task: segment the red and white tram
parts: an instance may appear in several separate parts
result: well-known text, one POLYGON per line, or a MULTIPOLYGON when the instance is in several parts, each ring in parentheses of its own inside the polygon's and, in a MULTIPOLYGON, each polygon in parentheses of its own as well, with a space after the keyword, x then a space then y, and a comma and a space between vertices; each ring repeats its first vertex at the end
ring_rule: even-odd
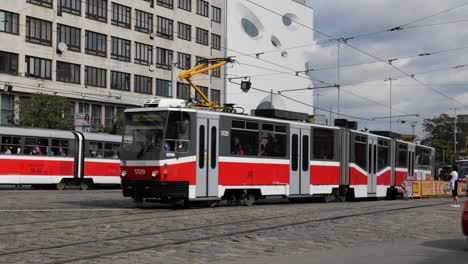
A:
POLYGON ((151 104, 139 109, 129 109, 125 111, 125 132, 121 154, 121 172, 123 195, 138 200, 149 198, 164 201, 214 201, 222 199, 238 199, 249 205, 258 198, 265 197, 307 198, 317 196, 328 197, 333 196, 343 199, 395 196, 403 179, 431 179, 434 149, 381 136, 338 127, 324 126, 302 122, 255 116, 251 116, 184 107, 182 101, 172 100, 154 100, 151 104))
POLYGON ((118 153, 120 146, 121 136, 95 133, 81 133, 73 131, 68 131, 45 129, 7 127, 1 126, 0 131, 0 184, 17 185, 31 185, 35 186, 46 185, 56 185, 58 189, 63 189, 72 184, 79 184, 83 190, 92 184, 120 184, 120 167, 118 153))

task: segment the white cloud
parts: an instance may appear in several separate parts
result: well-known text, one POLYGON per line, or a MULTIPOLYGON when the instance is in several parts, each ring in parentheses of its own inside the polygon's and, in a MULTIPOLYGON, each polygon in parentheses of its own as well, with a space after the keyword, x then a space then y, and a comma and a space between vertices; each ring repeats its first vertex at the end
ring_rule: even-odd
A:
MULTIPOLYGON (((314 0, 313 4, 315 12, 315 29, 337 37, 349 37, 389 29, 464 3, 456 0, 437 1, 433 0, 414 0, 410 1, 398 0, 387 1, 383 0, 314 0)), ((341 71, 342 83, 359 83, 352 86, 344 86, 345 89, 383 104, 389 105, 389 83, 382 81, 389 77, 399 78, 393 84, 392 95, 393 107, 411 113, 419 113, 424 117, 432 117, 448 111, 450 107, 463 107, 421 85, 384 63, 375 63, 352 67, 343 67, 341 71)), ((422 53, 468 46, 467 22, 462 22, 436 26, 412 28, 400 31, 382 33, 360 39, 350 40, 350 44, 384 59, 414 56, 422 53)), ((468 64, 468 49, 395 61, 393 65, 410 74, 414 74, 417 79, 468 105, 468 68, 452 69, 433 71, 462 64, 468 64), (423 75, 416 73, 434 71, 423 75)), ((348 114, 370 117, 389 114, 389 109, 383 106, 371 103, 342 92, 341 102, 342 108, 348 114)), ((321 46, 313 46, 308 50, 312 55, 310 63, 312 69, 337 66, 337 43, 326 43, 321 46)), ((433 24, 442 22, 466 19, 468 5, 411 25, 412 26, 433 24)), ((369 62, 375 60, 342 44, 341 65, 369 62)), ((319 90, 320 95, 319 107, 336 109, 337 101, 336 89, 319 90)), ((337 83, 337 69, 312 72, 311 76, 329 83, 337 83)), ((362 126, 376 130, 389 129, 388 120, 380 122, 361 122, 362 126)), ((396 131, 404 133, 410 132, 409 122, 415 118, 406 118, 406 125, 395 125, 396 131)), ((315 32, 316 41, 322 41, 328 39, 315 32)), ((416 131, 421 134, 423 130, 419 126, 416 131)), ((394 115, 402 114, 394 110, 394 115)), ((422 120, 418 119, 420 125, 422 120)))

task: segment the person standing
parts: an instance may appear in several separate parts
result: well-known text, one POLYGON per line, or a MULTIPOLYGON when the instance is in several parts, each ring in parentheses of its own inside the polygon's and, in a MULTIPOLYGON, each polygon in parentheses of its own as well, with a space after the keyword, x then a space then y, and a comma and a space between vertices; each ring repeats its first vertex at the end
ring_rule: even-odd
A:
POLYGON ((460 206, 458 202, 458 167, 455 165, 454 164, 451 174, 451 179, 449 183, 449 186, 452 191, 453 201, 454 199, 454 204, 452 205, 451 206, 455 208, 459 208, 460 206))

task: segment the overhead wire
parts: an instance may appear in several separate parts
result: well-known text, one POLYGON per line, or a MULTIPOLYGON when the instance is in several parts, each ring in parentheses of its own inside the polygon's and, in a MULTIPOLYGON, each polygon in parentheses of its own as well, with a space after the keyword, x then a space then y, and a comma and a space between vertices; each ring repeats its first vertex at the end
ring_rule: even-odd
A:
MULTIPOLYGON (((265 93, 270 94, 274 93, 273 94, 283 97, 287 99, 303 105, 306 106, 317 109, 333 114, 338 114, 338 113, 333 111, 312 105, 296 99, 292 98, 281 93, 269 91, 251 86, 251 89, 254 90, 265 93)), ((347 114, 340 114, 340 115, 356 119, 369 121, 373 121, 373 119, 369 118, 360 117, 347 114)), ((232 82, 231 80, 231 83, 233 83, 237 85, 241 85, 240 83, 232 82)))
MULTIPOLYGON (((396 70, 407 76, 412 78, 415 81, 432 90, 438 94, 465 107, 468 107, 467 105, 455 99, 433 87, 429 86, 425 84, 421 81, 413 77, 399 68, 392 64, 376 56, 353 45, 349 44, 347 40, 342 38, 337 38, 313 28, 298 21, 290 19, 295 23, 304 27, 327 37, 335 40, 353 49, 366 55, 390 66, 396 70)), ((267 11, 282 17, 280 13, 265 7, 251 0, 246 0, 246 1, 267 11)), ((421 21, 426 18, 422 18, 404 25, 407 25, 421 21)), ((450 10, 463 6, 468 5, 468 3, 459 6, 451 9, 450 10)), ((439 14, 447 11, 447 10, 436 13, 439 14)), ((427 18, 430 16, 426 17, 427 18)))

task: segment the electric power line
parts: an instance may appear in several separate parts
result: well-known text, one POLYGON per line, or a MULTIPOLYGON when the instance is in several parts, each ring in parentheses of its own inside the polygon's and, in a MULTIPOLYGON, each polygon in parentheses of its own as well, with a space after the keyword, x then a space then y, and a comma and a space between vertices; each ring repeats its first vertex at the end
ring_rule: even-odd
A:
MULTIPOLYGON (((370 53, 356 47, 348 43, 347 39, 341 38, 337 38, 313 28, 309 26, 294 20, 295 19, 290 19, 295 23, 315 32, 342 43, 349 47, 366 55, 377 60, 389 65, 406 76, 410 77, 417 82, 428 88, 432 90, 438 94, 463 106, 468 107, 468 106, 438 90, 423 83, 422 81, 418 80, 394 65, 370 53)), ((279 13, 263 6, 250 0, 246 0, 246 1, 267 11, 282 17, 283 16, 279 13)), ((408 25, 423 20, 422 18, 404 25, 408 25)), ((468 4, 468 3, 459 6, 455 8, 457 8, 468 4)), ((436 14, 439 14, 447 11, 443 11, 436 14)), ((449 10, 453 10, 453 8, 449 10)))

